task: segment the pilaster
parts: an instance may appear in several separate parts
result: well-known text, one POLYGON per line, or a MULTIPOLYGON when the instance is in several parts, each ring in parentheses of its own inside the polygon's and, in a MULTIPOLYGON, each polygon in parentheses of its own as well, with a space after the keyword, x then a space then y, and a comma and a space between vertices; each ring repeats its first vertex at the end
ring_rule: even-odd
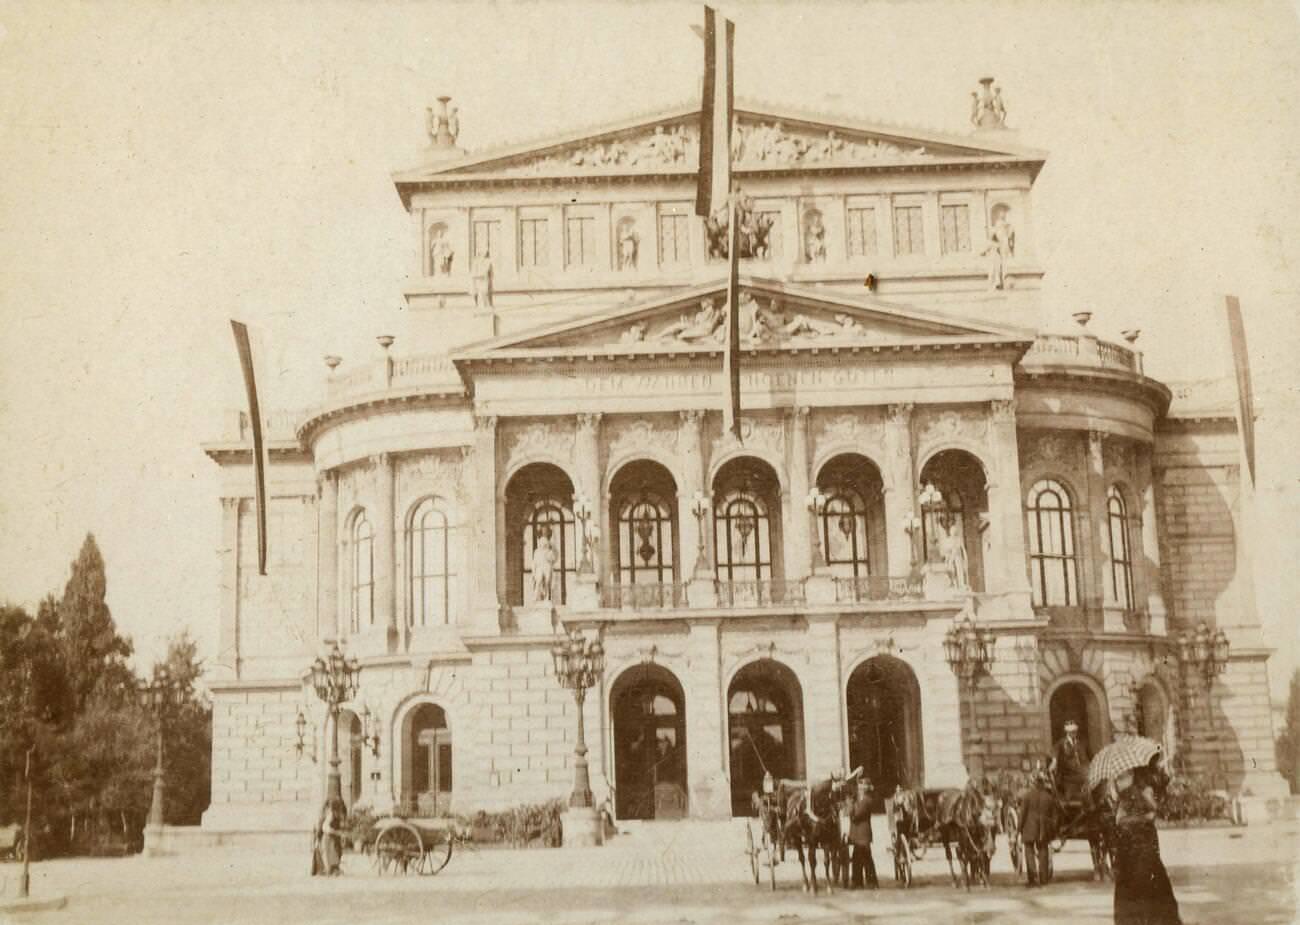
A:
POLYGON ((986 591, 999 592, 1005 597, 1023 597, 1023 607, 1009 605, 1008 614, 1015 612, 1027 618, 1032 617, 1029 600, 1028 568, 1027 564, 1015 408, 1015 400, 994 400, 990 409, 991 477, 988 485, 989 529, 993 531, 988 549, 992 563, 986 563, 986 591))
MULTIPOLYGON (((597 580, 610 571, 613 564, 609 561, 609 531, 602 528, 606 523, 607 500, 603 491, 603 455, 601 451, 601 413, 579 413, 577 417, 576 440, 576 465, 578 480, 577 492, 587 497, 593 510, 586 529, 598 531, 598 539, 593 548, 593 570, 597 580)), ((579 562, 585 561, 581 546, 577 551, 579 562)), ((586 544, 586 537, 578 536, 579 544, 586 544)))
POLYGON ((696 490, 708 495, 703 447, 703 428, 704 412, 697 409, 681 411, 678 435, 678 446, 682 461, 681 470, 683 482, 678 493, 679 557, 683 571, 678 581, 688 581, 709 571, 708 534, 712 516, 705 516, 703 526, 705 555, 701 558, 698 553, 701 547, 700 526, 691 508, 696 490))
POLYGON ((838 620, 833 616, 809 618, 807 632, 808 671, 804 680, 805 751, 808 780, 823 779, 832 771, 844 767, 848 761, 844 738, 843 698, 841 694, 838 620))
POLYGON ((318 550, 317 611, 316 631, 319 639, 331 638, 340 639, 343 633, 338 605, 338 480, 334 471, 325 471, 318 475, 317 482, 320 501, 318 511, 318 550))
POLYGON ((500 605, 498 572, 502 570, 503 559, 504 507, 497 499, 498 466, 497 451, 497 416, 477 416, 474 423, 472 502, 474 510, 472 534, 474 540, 473 575, 473 617, 474 631, 479 634, 494 635, 500 632, 500 605))
POLYGON ((220 567, 220 619, 217 662, 221 679, 232 679, 237 677, 239 656, 238 637, 238 569, 239 547, 239 498, 223 497, 221 501, 222 511, 222 542, 219 555, 220 567))
POLYGON ((686 737, 689 799, 688 812, 694 818, 729 818, 731 809, 729 779, 726 773, 726 705, 722 686, 720 647, 720 624, 717 620, 690 623, 687 644, 689 657, 683 682, 686 693, 686 737))
POLYGON ((793 409, 789 416, 791 435, 786 463, 789 485, 790 530, 785 534, 785 572, 788 579, 796 580, 805 578, 812 574, 812 540, 813 519, 806 507, 811 483, 808 454, 808 432, 810 409, 804 405, 793 409))
POLYGON ((1104 605, 1107 562, 1106 512, 1107 506, 1104 460, 1104 432, 1091 429, 1088 433, 1086 462, 1087 484, 1086 507, 1080 532, 1083 547, 1080 552, 1085 567, 1080 590, 1081 601, 1090 614, 1101 613, 1104 605))
POLYGON ((893 575, 905 575, 910 572, 913 562, 913 539, 904 527, 914 512, 916 478, 914 472, 912 423, 913 403, 900 403, 888 405, 886 417, 884 472, 884 496, 887 560, 887 573, 893 575))
POLYGON ((1152 462, 1153 448, 1140 449, 1139 476, 1141 481, 1140 538, 1139 558, 1134 571, 1140 574, 1146 608, 1149 616, 1151 634, 1165 635, 1167 631, 1167 612, 1161 585, 1161 566, 1158 531, 1158 516, 1156 502, 1156 484, 1163 470, 1155 468, 1152 462))
POLYGON ((391 454, 382 453, 374 457, 375 470, 376 512, 374 558, 374 618, 376 633, 383 627, 387 651, 395 651, 399 635, 395 593, 395 533, 396 527, 394 515, 394 461, 391 454))

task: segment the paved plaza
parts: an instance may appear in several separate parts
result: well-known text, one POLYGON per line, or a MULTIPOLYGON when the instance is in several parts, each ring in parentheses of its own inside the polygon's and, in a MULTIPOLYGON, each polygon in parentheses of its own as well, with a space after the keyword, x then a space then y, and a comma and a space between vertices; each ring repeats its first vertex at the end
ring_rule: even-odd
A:
MULTIPOLYGON (((338 925, 367 921, 397 924, 441 921, 467 925, 584 925, 619 921, 644 925, 737 922, 1014 923, 1028 925, 1068 920, 1074 925, 1111 922, 1111 886, 1090 882, 1086 846, 1070 844, 1057 856, 1058 880, 1049 888, 1029 891, 1011 877, 1003 846, 995 863, 995 886, 966 892, 950 886, 941 852, 931 851, 918 866, 919 884, 906 892, 892 884, 889 855, 877 844, 876 861, 883 879, 880 891, 808 895, 800 887, 797 862, 790 858, 779 870, 777 892, 753 886, 743 853, 743 824, 659 823, 638 828, 602 849, 461 852, 438 877, 379 878, 365 858, 347 856, 345 876, 327 881, 306 876, 307 856, 225 848, 160 859, 66 860, 35 865, 34 895, 67 894, 69 904, 61 911, 0 914, 0 922, 39 925, 251 923, 338 925)), ((1295 922, 1296 822, 1250 828, 1162 832, 1162 848, 1188 925, 1265 925, 1295 922)), ((1 867, 6 898, 12 897, 17 867, 1 867)))

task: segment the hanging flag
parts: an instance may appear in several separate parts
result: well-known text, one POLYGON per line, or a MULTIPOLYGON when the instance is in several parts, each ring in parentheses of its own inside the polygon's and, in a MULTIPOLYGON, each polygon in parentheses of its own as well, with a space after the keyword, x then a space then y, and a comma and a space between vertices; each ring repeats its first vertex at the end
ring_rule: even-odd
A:
POLYGON ((266 576, 267 547, 266 450, 255 373, 254 351, 250 343, 249 330, 245 324, 231 319, 231 324, 237 348, 247 396, 253 447, 255 506, 257 530, 258 568, 260 575, 266 576))
POLYGON ((731 135, 734 112, 734 23, 721 16, 711 7, 705 5, 703 96, 700 121, 700 157, 697 190, 696 214, 715 221, 725 208, 728 222, 727 240, 728 276, 726 296, 724 375, 726 393, 723 412, 725 429, 740 439, 739 343, 737 215, 731 187, 731 135))
POLYGON ((1243 318, 1238 298, 1234 296, 1225 296, 1225 303, 1238 395, 1239 432, 1243 443, 1248 469, 1252 485, 1255 481, 1255 452, 1253 395, 1243 318))

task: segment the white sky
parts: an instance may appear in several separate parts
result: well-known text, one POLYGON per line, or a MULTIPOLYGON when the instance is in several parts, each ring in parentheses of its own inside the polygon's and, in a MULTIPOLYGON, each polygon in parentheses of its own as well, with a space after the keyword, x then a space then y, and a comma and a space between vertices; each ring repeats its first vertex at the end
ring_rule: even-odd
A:
MULTIPOLYGON (((564 131, 695 98, 699 76, 698 5, 208 2, 0 2, 0 599, 26 604, 61 588, 84 531, 95 531, 108 561, 110 600, 117 622, 151 658, 171 632, 190 625, 206 651, 215 648, 218 526, 215 469, 197 447, 220 433, 222 411, 243 402, 227 319, 234 314, 265 325, 289 347, 281 393, 305 404, 321 386, 323 353, 370 358, 376 333, 403 333, 400 285, 413 244, 389 172, 412 165, 423 138, 423 108, 444 91, 461 107, 462 144, 472 148, 564 131)), ((1052 152, 1035 189, 1034 214, 1050 319, 1088 306, 1097 334, 1139 325, 1149 373, 1168 379, 1222 375, 1227 360, 1218 291, 1242 296, 1260 404, 1260 606, 1279 646, 1295 640, 1300 484, 1290 439, 1300 421, 1296 376, 1300 192, 1300 33, 1294 8, 1281 3, 1165 3, 735 3, 738 95, 965 132, 969 92, 982 75, 997 76, 1022 141, 1052 152)), ((1275 690, 1289 672, 1272 668, 1275 690)))

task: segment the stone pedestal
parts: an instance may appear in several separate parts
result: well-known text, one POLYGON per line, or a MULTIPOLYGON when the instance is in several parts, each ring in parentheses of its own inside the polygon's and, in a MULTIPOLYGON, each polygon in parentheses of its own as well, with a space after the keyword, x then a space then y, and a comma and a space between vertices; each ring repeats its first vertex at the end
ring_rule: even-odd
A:
POLYGON ((555 632, 555 609, 552 602, 535 602, 515 609, 516 626, 519 633, 527 635, 547 635, 555 632))
POLYGON ((712 578, 695 577, 687 585, 687 596, 688 606, 693 609, 698 608, 712 608, 717 606, 717 592, 715 584, 712 578))
POLYGON ((596 610, 600 607, 600 598, 596 575, 590 572, 578 575, 568 592, 567 605, 570 610, 577 612, 588 612, 596 610))
POLYGON ((590 847, 602 844, 599 815, 596 807, 572 807, 561 814, 562 846, 566 848, 577 847, 590 847))
POLYGON ((147 825, 144 830, 143 855, 149 857, 165 856, 171 853, 167 849, 165 827, 161 825, 147 825))
POLYGON ((827 571, 819 570, 805 581, 805 598, 808 605, 815 605, 834 604, 836 600, 836 590, 834 577, 827 571))
POLYGON ((924 565, 922 571, 922 583, 924 599, 928 601, 950 601, 955 599, 955 592, 949 575, 944 564, 931 562, 924 565))

